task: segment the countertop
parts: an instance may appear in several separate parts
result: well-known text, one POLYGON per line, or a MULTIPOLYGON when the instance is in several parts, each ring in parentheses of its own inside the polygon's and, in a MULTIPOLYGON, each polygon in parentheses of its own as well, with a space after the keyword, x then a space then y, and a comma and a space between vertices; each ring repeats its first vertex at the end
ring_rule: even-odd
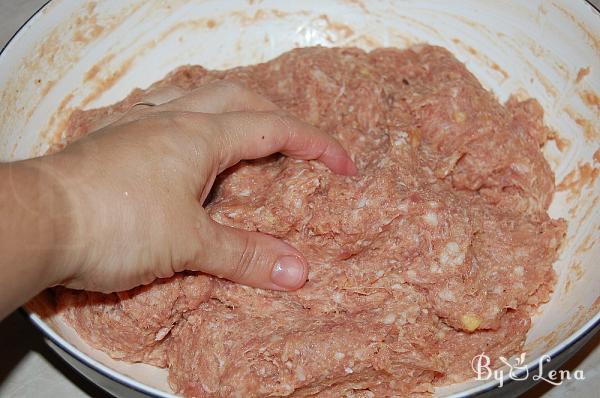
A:
MULTIPOLYGON (((49 349, 41 335, 20 313, 15 312, 0 323, 0 341, 2 341, 2 355, 0 361, 0 397, 8 398, 23 397, 52 397, 71 398, 94 397, 108 397, 110 396, 74 371, 49 349)), ((582 381, 573 380, 564 382, 561 386, 554 387, 546 383, 539 384, 523 396, 526 397, 558 398, 563 396, 586 397, 600 397, 600 335, 596 335, 585 347, 560 369, 582 369, 586 379, 582 381)), ((6 43, 23 23, 38 9, 44 4, 47 0, 0 0, 0 49, 6 43)), ((599 4, 600 0, 594 0, 599 4)))

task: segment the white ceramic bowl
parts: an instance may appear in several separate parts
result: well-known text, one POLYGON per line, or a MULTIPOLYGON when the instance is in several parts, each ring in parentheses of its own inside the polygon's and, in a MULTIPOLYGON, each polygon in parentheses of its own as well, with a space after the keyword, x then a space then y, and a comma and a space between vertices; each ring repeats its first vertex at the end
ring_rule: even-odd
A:
MULTIPOLYGON (((180 64, 201 64, 209 68, 225 68, 268 60, 293 47, 312 45, 358 46, 367 49, 383 46, 404 47, 421 41, 448 47, 502 102, 512 93, 537 98, 546 111, 545 121, 559 133, 561 146, 551 142, 543 148, 559 182, 566 181, 551 207, 551 215, 569 220, 568 238, 556 267, 559 277, 554 295, 535 318, 525 348, 529 368, 538 366, 538 358, 546 353, 555 359, 554 365, 584 342, 600 323, 600 273, 597 266, 600 253, 600 185, 593 176, 600 172, 600 106, 596 93, 600 93, 600 14, 583 0, 464 0, 460 1, 378 0, 243 1, 239 0, 115 0, 90 3, 76 0, 54 0, 37 13, 10 42, 0 57, 0 160, 15 160, 43 154, 51 141, 61 135, 71 108, 104 106, 121 99, 135 87, 146 87, 180 64)), ((60 318, 46 318, 33 311, 29 315, 65 359, 97 383, 117 394, 143 393, 167 397, 166 371, 144 365, 133 365, 115 361, 84 343, 60 318)), ((472 381, 437 390, 439 396, 454 394, 462 396, 497 390, 498 381, 472 381)), ((523 390, 523 383, 509 383, 502 392, 523 390)), ((36 300, 38 312, 43 299, 36 300)))

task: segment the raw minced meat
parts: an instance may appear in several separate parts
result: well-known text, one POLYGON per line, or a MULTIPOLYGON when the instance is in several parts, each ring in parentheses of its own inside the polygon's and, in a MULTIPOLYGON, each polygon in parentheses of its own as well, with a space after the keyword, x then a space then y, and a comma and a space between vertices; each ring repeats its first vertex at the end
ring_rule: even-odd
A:
POLYGON ((543 123, 543 112, 536 100, 519 101, 512 98, 503 106, 445 48, 423 45, 404 50, 382 48, 368 53, 354 48, 306 48, 292 50, 267 63, 221 71, 209 71, 200 66, 183 66, 146 91, 137 90, 115 106, 73 114, 63 145, 87 133, 104 120, 120 115, 157 88, 173 85, 185 91, 221 79, 238 82, 336 137, 350 153, 360 172, 356 178, 334 175, 318 162, 295 160, 279 156, 239 164, 224 173, 217 182, 206 211, 219 223, 278 236, 305 253, 310 265, 309 282, 297 292, 286 293, 250 288, 201 274, 189 274, 124 293, 106 295, 65 290, 57 291, 59 309, 87 342, 118 359, 145 362, 169 368, 169 381, 176 392, 195 397, 282 396, 356 397, 405 395, 430 392, 434 387, 471 377, 470 359, 484 350, 492 359, 517 353, 524 342, 533 308, 548 300, 555 279, 552 267, 565 230, 564 221, 550 219, 547 212, 554 190, 554 176, 540 149, 550 133, 543 123))
POLYGON ((177 275, 170 279, 157 281, 151 286, 142 286, 131 290, 110 295, 93 292, 84 292, 59 288, 60 307, 64 309, 63 316, 78 330, 94 331, 83 336, 94 346, 101 347, 110 347, 110 354, 113 358, 144 362, 162 367, 166 366, 166 358, 162 341, 172 328, 187 311, 193 310, 209 299, 213 282, 211 278, 202 275, 194 276, 177 275))

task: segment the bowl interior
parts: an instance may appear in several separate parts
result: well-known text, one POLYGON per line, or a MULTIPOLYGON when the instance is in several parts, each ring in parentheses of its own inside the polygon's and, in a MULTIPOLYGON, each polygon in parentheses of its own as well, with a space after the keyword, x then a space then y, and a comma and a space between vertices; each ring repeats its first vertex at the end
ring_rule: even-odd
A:
MULTIPOLYGON (((454 53, 503 102, 512 94, 521 98, 535 97, 546 111, 545 120, 560 137, 544 146, 544 152, 555 173, 559 190, 551 207, 551 216, 568 219, 568 235, 556 268, 559 278, 552 300, 543 306, 535 318, 525 348, 528 361, 568 344, 576 334, 600 318, 600 273, 596 271, 600 247, 600 185, 596 179, 600 170, 600 15, 583 0, 523 1, 467 0, 459 2, 405 0, 401 1, 313 0, 300 2, 260 1, 125 0, 117 2, 83 2, 75 0, 54 0, 36 15, 7 47, 0 59, 0 92, 3 108, 0 112, 0 156, 2 160, 22 159, 44 153, 49 143, 61 136, 70 110, 80 107, 89 108, 107 105, 123 98, 134 88, 148 86, 176 67, 185 64, 200 64, 208 68, 224 68, 266 61, 294 47, 313 45, 357 46, 366 49, 387 46, 403 47, 422 42, 444 46, 454 53)), ((86 345, 59 319, 45 319, 65 339, 90 357, 146 384, 168 391, 164 372, 147 366, 119 363, 86 345)), ((471 381, 439 390, 441 395, 479 387, 481 382, 471 381)))

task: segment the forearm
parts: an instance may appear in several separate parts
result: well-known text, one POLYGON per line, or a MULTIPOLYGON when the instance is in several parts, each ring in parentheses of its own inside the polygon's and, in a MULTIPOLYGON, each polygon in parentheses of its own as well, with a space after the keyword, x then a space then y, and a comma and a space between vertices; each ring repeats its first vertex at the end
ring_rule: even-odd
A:
POLYGON ((68 218, 65 194, 55 178, 50 177, 44 170, 42 158, 0 165, 0 319, 48 286, 58 283, 60 274, 57 270, 59 254, 64 249, 60 243, 65 241, 64 236, 66 229, 64 224, 68 218))

